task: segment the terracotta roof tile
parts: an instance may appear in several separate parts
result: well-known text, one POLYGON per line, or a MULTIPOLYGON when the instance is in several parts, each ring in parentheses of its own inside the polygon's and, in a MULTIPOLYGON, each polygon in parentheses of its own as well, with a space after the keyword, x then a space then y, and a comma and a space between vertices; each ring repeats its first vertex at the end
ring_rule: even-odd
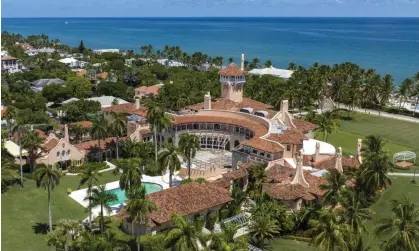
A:
POLYGON ((275 199, 284 200, 295 200, 301 198, 305 199, 306 200, 312 200, 316 199, 316 197, 310 193, 308 189, 298 184, 299 185, 293 185, 289 183, 288 184, 272 183, 270 184, 264 184, 263 187, 263 191, 271 197, 275 199))
POLYGON ((207 183, 201 184, 193 182, 194 183, 185 184, 178 187, 174 187, 147 195, 147 199, 151 200, 157 207, 157 211, 151 213, 150 218, 155 222, 159 224, 169 221, 171 216, 174 214, 181 216, 185 216, 202 211, 206 209, 225 204, 233 200, 232 199, 228 190, 216 185, 217 184, 207 183))
POLYGON ((297 145, 299 144, 303 144, 303 140, 307 140, 308 139, 302 132, 297 129, 291 128, 290 128, 282 132, 281 134, 270 134, 267 138, 267 139, 284 144, 293 144, 297 145))
MULTIPOLYGON (((336 161, 336 155, 332 155, 319 161, 313 162, 310 164, 317 169, 331 169, 335 167, 336 161)), ((343 156, 342 159, 342 166, 345 167, 353 168, 357 169, 361 166, 357 157, 351 157, 343 156)))
POLYGON ((147 109, 143 107, 140 107, 140 109, 136 109, 136 105, 132 103, 125 103, 127 104, 122 104, 114 105, 107 107, 101 109, 106 112, 112 112, 110 111, 116 112, 120 112, 128 114, 133 114, 138 115, 144 117, 147 115, 147 109))
POLYGON ((239 67, 233 62, 234 63, 231 63, 226 67, 219 72, 219 75, 226 76, 242 76, 246 75, 246 73, 245 71, 241 71, 239 67))
POLYGON ((221 187, 222 187, 226 189, 230 189, 229 188, 231 184, 230 185, 230 180, 226 178, 223 177, 218 179, 210 183, 221 187))
POLYGON ((73 126, 80 126, 84 128, 89 128, 94 124, 90 121, 78 121, 80 122, 75 122, 68 125, 73 126))
POLYGON ((303 133, 308 131, 313 130, 318 127, 318 126, 312 123, 303 120, 295 119, 291 120, 296 127, 296 128, 303 132, 303 133))
POLYGON ((54 148, 56 147, 59 142, 60 141, 54 138, 50 139, 44 146, 44 150, 45 152, 49 152, 54 148))
MULTIPOLYGON (((76 144, 75 147, 80 150, 84 150, 87 152, 97 151, 98 149, 98 140, 90 140, 92 141, 88 141, 78 144, 76 144)), ((105 150, 109 148, 110 147, 114 147, 116 143, 116 138, 114 137, 107 137, 109 138, 101 139, 100 142, 100 146, 101 150, 105 150)), ((118 140, 122 140, 126 137, 122 137, 118 140)))
POLYGON ((76 72, 76 76, 81 77, 85 76, 87 73, 87 71, 83 69, 83 70, 76 72))
POLYGON ((148 128, 143 128, 145 129, 140 129, 140 132, 143 136, 145 134, 149 134, 153 132, 148 128))
POLYGON ((230 180, 235 180, 246 177, 248 174, 246 170, 247 169, 241 168, 239 169, 233 170, 223 174, 222 176, 227 179, 230 180))
POLYGON ((139 94, 154 95, 158 95, 158 91, 160 90, 161 86, 160 84, 156 84, 158 85, 148 86, 142 86, 135 89, 135 91, 141 93, 139 94))
POLYGON ((263 150, 263 151, 272 153, 279 152, 283 151, 284 148, 279 145, 278 143, 269 141, 267 140, 256 137, 253 137, 252 139, 241 142, 239 142, 243 145, 258 149, 263 150))
POLYGON ((34 129, 38 134, 39 137, 44 139, 48 138, 48 135, 43 131, 38 129, 34 129))
POLYGON ((103 72, 98 74, 97 73, 96 77, 102 80, 108 79, 107 78, 109 74, 107 73, 109 72, 103 72))

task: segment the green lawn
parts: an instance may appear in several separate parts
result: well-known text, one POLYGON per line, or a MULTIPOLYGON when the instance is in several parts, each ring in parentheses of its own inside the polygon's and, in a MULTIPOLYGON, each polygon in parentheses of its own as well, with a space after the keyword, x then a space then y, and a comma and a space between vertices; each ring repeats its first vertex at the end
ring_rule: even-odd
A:
POLYGON ((284 239, 275 239, 268 245, 266 249, 272 251, 312 251, 316 250, 315 248, 308 246, 308 243, 306 242, 294 240, 284 239))
MULTIPOLYGON (((24 189, 17 185, 10 187, 8 191, 1 195, 1 207, 2 211, 1 218, 1 235, 1 246, 2 250, 24 250, 33 251, 37 250, 42 251, 49 249, 42 234, 36 234, 38 224, 43 224, 48 223, 47 191, 36 188, 35 180, 26 179, 24 183, 24 189)), ((77 188, 79 177, 75 176, 66 176, 61 179, 60 185, 52 192, 52 208, 53 222, 63 218, 84 220, 88 216, 81 205, 68 196, 66 190, 70 187, 74 192, 77 188)), ((100 178, 100 183, 102 184, 118 180, 119 176, 112 175, 112 172, 104 172, 100 178)))
MULTIPOLYGON (((416 153, 418 157, 416 161, 419 162, 419 124, 405 121, 370 115, 359 113, 351 112, 349 119, 345 118, 340 120, 340 127, 338 132, 330 135, 327 141, 337 147, 341 146, 345 155, 354 155, 356 152, 357 139, 373 134, 380 135, 386 142, 385 149, 389 151, 391 155, 397 152, 409 150, 416 153)), ((317 139, 322 140, 322 135, 318 135, 317 139)), ((340 115, 347 116, 346 112, 340 115)))

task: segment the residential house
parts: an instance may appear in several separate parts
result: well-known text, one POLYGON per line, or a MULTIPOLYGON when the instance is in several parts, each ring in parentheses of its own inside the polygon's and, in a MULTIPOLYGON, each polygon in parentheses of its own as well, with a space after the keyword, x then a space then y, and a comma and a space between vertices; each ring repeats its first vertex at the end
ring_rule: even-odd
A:
POLYGON ((174 227, 171 217, 174 215, 185 217, 188 221, 193 221, 197 216, 203 216, 205 221, 209 213, 213 213, 217 214, 217 219, 220 210, 234 199, 230 196, 230 191, 215 184, 209 183, 200 184, 193 182, 146 195, 146 198, 156 204, 157 210, 149 214, 148 221, 139 228, 137 223, 133 223, 131 218, 123 209, 121 213, 124 219, 122 227, 123 231, 129 234, 133 234, 137 235, 140 230, 141 234, 148 233, 154 234, 160 232, 168 230, 174 227))
POLYGON ((10 73, 14 73, 19 72, 21 71, 23 67, 19 59, 9 56, 2 56, 1 59, 1 70, 10 73))
POLYGON ((153 96, 157 96, 160 89, 164 84, 160 83, 162 84, 159 84, 151 86, 145 86, 137 87, 135 90, 135 98, 139 98, 153 96))
POLYGON ((65 83, 65 81, 58 78, 54 78, 56 79, 40 79, 30 83, 31 87, 31 89, 35 91, 36 92, 42 92, 43 87, 47 86, 48 85, 55 84, 60 85, 64 85, 65 83))
POLYGON ((93 53, 100 55, 107 52, 112 53, 120 53, 120 50, 118 49, 96 49, 92 51, 94 52, 93 53))

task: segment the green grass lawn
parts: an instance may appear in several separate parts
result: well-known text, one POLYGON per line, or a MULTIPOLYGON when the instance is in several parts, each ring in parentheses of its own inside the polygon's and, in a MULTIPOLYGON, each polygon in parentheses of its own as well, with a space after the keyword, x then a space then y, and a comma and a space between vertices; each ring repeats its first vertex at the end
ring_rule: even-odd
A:
MULTIPOLYGON (((332 144, 336 147, 341 147, 345 155, 354 155, 356 152, 357 139, 360 138, 364 139, 367 135, 375 134, 379 135, 386 141, 385 149, 389 151, 392 157, 394 153, 407 150, 415 152, 418 157, 416 161, 419 163, 419 124, 400 120, 359 113, 351 112, 350 117, 339 120, 340 126, 339 131, 328 136, 328 142, 332 144)), ((317 139, 322 140, 322 135, 318 135, 317 139)), ((341 116, 348 116, 345 111, 341 116)))
MULTIPOLYGON (((44 234, 36 234, 38 225, 48 223, 48 215, 47 192, 37 188, 34 180, 26 179, 24 183, 24 189, 17 185, 10 187, 9 190, 1 195, 1 206, 2 210, 1 219, 1 235, 1 246, 2 250, 24 250, 33 251, 38 250, 40 251, 49 250, 46 243, 44 234)), ((71 188, 74 192, 77 188, 80 177, 74 176, 66 176, 61 178, 60 184, 55 189, 52 193, 52 209, 53 223, 63 218, 84 220, 88 215, 83 207, 67 195, 67 189, 71 188)), ((112 175, 112 172, 104 172, 100 178, 100 183, 102 184, 118 180, 119 176, 112 175)))
POLYGON ((317 250, 313 247, 309 247, 307 242, 285 239, 275 239, 267 246, 266 250, 275 251, 312 251, 317 250))

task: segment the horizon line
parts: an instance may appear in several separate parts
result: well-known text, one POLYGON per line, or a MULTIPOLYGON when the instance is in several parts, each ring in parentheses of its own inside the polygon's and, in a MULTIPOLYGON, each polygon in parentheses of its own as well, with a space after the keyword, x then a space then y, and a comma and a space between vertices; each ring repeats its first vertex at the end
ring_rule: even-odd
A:
POLYGON ((149 16, 145 17, 143 16, 74 16, 76 17, 68 16, 32 16, 26 17, 22 16, 10 17, 2 17, 1 18, 31 18, 35 19, 46 18, 145 18, 143 19, 150 18, 228 18, 232 19, 237 18, 419 18, 419 16, 235 16, 231 17, 227 16, 149 16))

